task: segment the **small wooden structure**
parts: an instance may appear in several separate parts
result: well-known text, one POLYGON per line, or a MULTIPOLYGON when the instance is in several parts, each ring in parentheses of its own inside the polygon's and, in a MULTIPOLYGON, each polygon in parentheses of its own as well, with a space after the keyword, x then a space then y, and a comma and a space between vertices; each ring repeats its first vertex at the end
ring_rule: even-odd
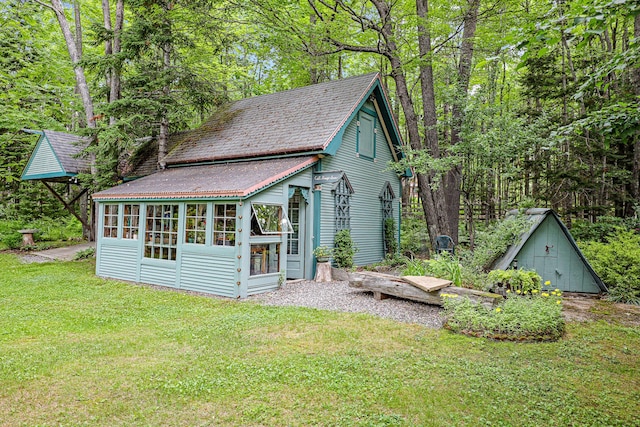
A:
MULTIPOLYGON (((523 268, 536 271, 544 281, 550 280, 552 286, 566 292, 593 293, 607 292, 607 288, 592 268, 578 247, 570 232, 553 210, 542 208, 531 208, 524 213, 532 226, 519 239, 515 244, 509 247, 504 255, 497 259, 491 269, 523 268)), ((518 214, 516 209, 507 214, 506 221, 518 214)))
POLYGON ((452 294, 464 296, 488 308, 492 308, 503 299, 501 295, 453 286, 451 281, 429 277, 408 276, 401 277, 378 273, 370 272, 347 273, 334 269, 334 278, 341 280, 348 280, 350 287, 372 291, 377 300, 385 299, 388 295, 439 306, 443 306, 443 299, 442 294, 452 294))

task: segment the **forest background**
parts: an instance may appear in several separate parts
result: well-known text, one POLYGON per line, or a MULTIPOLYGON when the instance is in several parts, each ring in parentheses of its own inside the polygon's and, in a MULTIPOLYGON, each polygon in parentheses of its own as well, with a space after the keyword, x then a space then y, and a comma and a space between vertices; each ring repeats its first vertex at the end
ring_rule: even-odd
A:
POLYGON ((82 181, 94 190, 116 184, 126 172, 124 165, 144 149, 150 135, 160 140, 160 160, 168 133, 198 126, 209 114, 228 101, 375 71, 380 72, 406 141, 407 163, 396 167, 413 167, 417 177, 404 194, 405 213, 426 219, 430 238, 442 233, 473 240, 477 224, 501 217, 509 208, 537 206, 555 208, 570 227, 574 221, 594 222, 602 216, 637 221, 640 204, 640 49, 640 2, 636 0, 531 1, 527 0, 367 0, 224 0, 169 1, 137 0, 52 2, 7 0, 0 3, 0 219, 25 221, 64 216, 61 206, 39 182, 20 182, 20 176, 37 139, 21 129, 53 129, 89 136, 93 142, 88 152, 94 168, 82 181))

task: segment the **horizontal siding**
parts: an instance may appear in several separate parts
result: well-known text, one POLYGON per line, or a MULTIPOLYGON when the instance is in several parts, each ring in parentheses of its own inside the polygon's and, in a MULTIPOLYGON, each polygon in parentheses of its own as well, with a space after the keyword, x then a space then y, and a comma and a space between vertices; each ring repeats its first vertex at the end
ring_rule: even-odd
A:
POLYGON ((266 292, 277 290, 279 287, 279 274, 270 274, 268 275, 262 275, 258 276, 250 277, 248 283, 248 295, 251 295, 266 292))
POLYGON ((176 287, 176 274, 175 263, 169 261, 170 265, 162 266, 155 262, 152 264, 147 265, 141 264, 140 282, 145 283, 171 287, 176 287))
MULTIPOLYGON (((354 190, 351 200, 351 235, 358 248, 355 258, 356 265, 365 265, 377 262, 384 258, 382 223, 382 214, 379 196, 386 182, 390 182, 391 186, 394 190, 396 198, 394 202, 394 218, 397 222, 399 208, 399 179, 395 172, 387 170, 388 164, 393 158, 379 121, 377 122, 376 145, 376 162, 361 158, 356 156, 356 148, 357 128, 355 118, 347 128, 343 136, 342 144, 335 156, 323 159, 322 164, 322 170, 341 170, 345 172, 354 190)), ((321 218, 321 244, 332 246, 335 227, 334 215, 334 201, 330 185, 325 185, 322 191, 321 218)))
POLYGON ((203 255, 183 254, 181 262, 180 276, 181 288, 196 291, 230 297, 234 297, 237 279, 235 258, 231 257, 207 256, 203 255))
POLYGON ((133 281, 137 281, 137 257, 138 251, 136 246, 128 247, 124 247, 120 245, 116 246, 112 246, 102 243, 100 249, 100 258, 98 268, 97 275, 101 276, 133 281))
POLYGON ((64 173, 64 171, 61 167, 49 143, 44 139, 36 151, 27 171, 26 170, 24 176, 31 175, 37 175, 53 173, 64 173))

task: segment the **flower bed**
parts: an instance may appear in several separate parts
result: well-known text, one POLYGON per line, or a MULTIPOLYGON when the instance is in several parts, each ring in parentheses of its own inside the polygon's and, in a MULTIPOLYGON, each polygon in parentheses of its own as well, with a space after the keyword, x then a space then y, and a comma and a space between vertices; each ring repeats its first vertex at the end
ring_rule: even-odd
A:
POLYGON ((525 341, 555 341, 563 336, 565 328, 565 324, 562 314, 562 300, 560 291, 543 291, 510 296, 496 308, 488 309, 471 301, 467 298, 459 297, 457 295, 443 294, 446 321, 444 327, 452 331, 472 336, 502 340, 525 341))

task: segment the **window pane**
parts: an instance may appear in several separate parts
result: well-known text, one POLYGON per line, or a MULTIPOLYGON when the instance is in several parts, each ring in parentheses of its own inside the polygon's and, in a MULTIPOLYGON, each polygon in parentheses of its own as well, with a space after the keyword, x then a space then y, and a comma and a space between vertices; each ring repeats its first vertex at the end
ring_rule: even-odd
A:
POLYGON ((147 205, 146 221, 145 257, 159 259, 172 260, 176 260, 177 235, 179 215, 179 209, 178 205, 147 205))
POLYGON ((214 210, 213 245, 224 246, 234 246, 236 238, 235 232, 236 228, 236 204, 216 204, 214 210))
POLYGON ((267 234, 273 234, 290 233, 294 231, 289 220, 281 205, 256 204, 252 204, 252 209, 253 213, 252 218, 252 234, 256 235, 267 234))
POLYGON ((119 205, 115 204, 108 204, 104 206, 103 229, 103 237, 112 238, 118 238, 118 211, 119 205))
POLYGON ((185 225, 185 232, 184 243, 205 244, 206 238, 206 222, 207 204, 188 204, 186 208, 187 213, 185 225))
POLYGON ((274 273, 279 273, 280 257, 280 243, 266 243, 264 244, 252 244, 251 246, 250 275, 256 275, 274 273))

